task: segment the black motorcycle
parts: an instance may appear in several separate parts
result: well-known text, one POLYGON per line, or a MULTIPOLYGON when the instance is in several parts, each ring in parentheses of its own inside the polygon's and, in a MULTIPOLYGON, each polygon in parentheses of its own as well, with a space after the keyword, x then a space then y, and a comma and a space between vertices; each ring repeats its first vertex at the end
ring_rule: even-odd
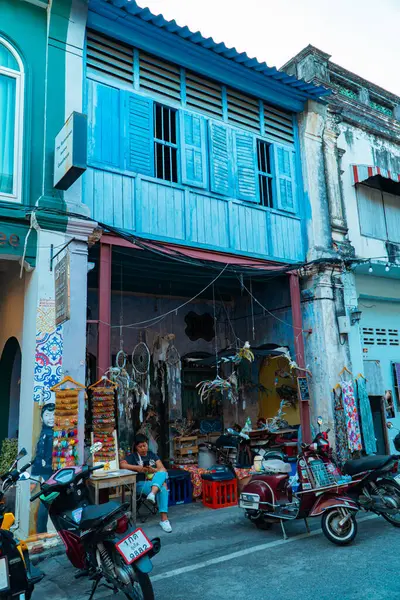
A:
POLYGON ((0 498, 0 599, 7 600, 30 600, 35 584, 39 583, 44 575, 35 567, 31 564, 27 545, 22 541, 16 539, 10 529, 15 521, 14 513, 6 512, 6 493, 20 481, 29 479, 27 471, 32 463, 28 463, 20 469, 17 468, 18 462, 27 455, 26 449, 21 449, 13 465, 7 472, 0 476, 1 481, 0 498))
MULTIPOLYGON (((396 527, 400 527, 400 484, 397 473, 397 466, 400 459, 400 455, 372 455, 358 459, 346 461, 341 470, 343 475, 348 476, 348 486, 346 494, 356 502, 360 510, 372 512, 379 515, 396 527)), ((331 457, 332 453, 328 439, 328 431, 317 434, 315 441, 320 451, 331 457)), ((400 451, 400 434, 396 445, 396 450, 400 451)), ((323 421, 318 419, 319 427, 323 421)))
POLYGON ((151 558, 160 551, 161 544, 159 538, 149 540, 143 531, 133 524, 128 504, 113 502, 97 505, 91 503, 86 483, 93 472, 103 466, 92 467, 85 465, 79 467, 68 467, 60 469, 41 485, 40 491, 31 498, 31 502, 39 498, 48 507, 51 520, 64 544, 67 556, 73 566, 79 570, 75 578, 87 577, 94 582, 89 600, 93 599, 100 582, 115 593, 120 591, 130 600, 154 600, 154 594, 149 575, 152 569, 151 558))

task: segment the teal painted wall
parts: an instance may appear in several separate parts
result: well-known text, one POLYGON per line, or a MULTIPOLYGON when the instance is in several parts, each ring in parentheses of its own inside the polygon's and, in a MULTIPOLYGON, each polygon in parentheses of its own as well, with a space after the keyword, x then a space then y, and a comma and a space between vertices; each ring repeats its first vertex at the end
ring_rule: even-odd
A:
MULTIPOLYGON (((38 204, 42 208, 48 207, 57 211, 66 211, 62 193, 53 189, 54 140, 65 121, 65 78, 66 44, 72 0, 54 0, 50 12, 26 2, 11 0, 2 0, 1 9, 0 34, 12 44, 20 54, 25 66, 25 72, 23 170, 23 205, 0 203, 0 218, 25 218, 26 208, 38 204)), ((38 212, 38 220, 41 226, 45 228, 64 231, 67 223, 67 216, 38 212)))
MULTIPOLYGON (((10 0, 2 0, 1 5, 0 35, 8 40, 20 54, 25 67, 25 94, 23 164, 23 202, 24 206, 33 204, 42 194, 42 178, 44 126, 45 88, 46 62, 47 14, 43 9, 25 2, 10 0)), ((16 204, 12 204, 13 210, 5 209, 7 203, 1 203, 0 208, 0 216, 16 216, 16 204)))

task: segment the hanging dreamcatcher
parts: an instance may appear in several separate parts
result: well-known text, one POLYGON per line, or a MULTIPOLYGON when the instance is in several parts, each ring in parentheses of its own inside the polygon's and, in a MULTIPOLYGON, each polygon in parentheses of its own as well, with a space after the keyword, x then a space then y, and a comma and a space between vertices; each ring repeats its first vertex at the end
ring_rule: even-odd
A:
POLYGON ((139 417, 142 424, 144 416, 144 411, 146 411, 150 403, 149 395, 150 385, 150 352, 148 346, 143 342, 139 342, 134 349, 132 355, 132 362, 133 374, 135 378, 136 387, 135 392, 139 400, 140 406, 140 412, 139 417))
POLYGON ((181 358, 178 351, 172 342, 168 346, 166 353, 167 382, 169 398, 174 406, 181 404, 181 358))

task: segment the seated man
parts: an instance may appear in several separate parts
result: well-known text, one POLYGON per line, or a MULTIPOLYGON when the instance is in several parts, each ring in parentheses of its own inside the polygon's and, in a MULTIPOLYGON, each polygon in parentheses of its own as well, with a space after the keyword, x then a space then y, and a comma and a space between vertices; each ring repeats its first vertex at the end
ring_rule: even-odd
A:
POLYGON ((121 469, 126 469, 137 473, 137 490, 147 495, 147 500, 153 503, 157 503, 161 518, 160 525, 163 530, 168 533, 173 530, 168 519, 168 490, 166 484, 167 472, 159 457, 148 449, 148 440, 144 435, 138 434, 133 445, 133 452, 120 462, 121 469))

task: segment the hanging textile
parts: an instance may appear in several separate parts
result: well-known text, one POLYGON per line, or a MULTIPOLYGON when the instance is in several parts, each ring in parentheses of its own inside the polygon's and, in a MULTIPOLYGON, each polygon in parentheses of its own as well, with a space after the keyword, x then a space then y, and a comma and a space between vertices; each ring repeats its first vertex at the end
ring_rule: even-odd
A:
POLYGON ((361 436, 360 431, 358 413, 354 395, 353 382, 342 381, 341 384, 344 411, 346 419, 346 423, 348 442, 348 446, 351 452, 360 451, 362 450, 361 436))
POLYGON ((359 408, 359 412, 362 430, 362 434, 364 445, 364 449, 367 455, 376 453, 377 451, 375 433, 373 424, 372 413, 366 386, 366 381, 362 376, 357 381, 357 392, 359 408))
POLYGON ((340 464, 343 465, 350 457, 347 432, 346 416, 342 399, 342 391, 339 387, 338 391, 333 391, 334 414, 335 428, 336 452, 337 457, 340 464))

